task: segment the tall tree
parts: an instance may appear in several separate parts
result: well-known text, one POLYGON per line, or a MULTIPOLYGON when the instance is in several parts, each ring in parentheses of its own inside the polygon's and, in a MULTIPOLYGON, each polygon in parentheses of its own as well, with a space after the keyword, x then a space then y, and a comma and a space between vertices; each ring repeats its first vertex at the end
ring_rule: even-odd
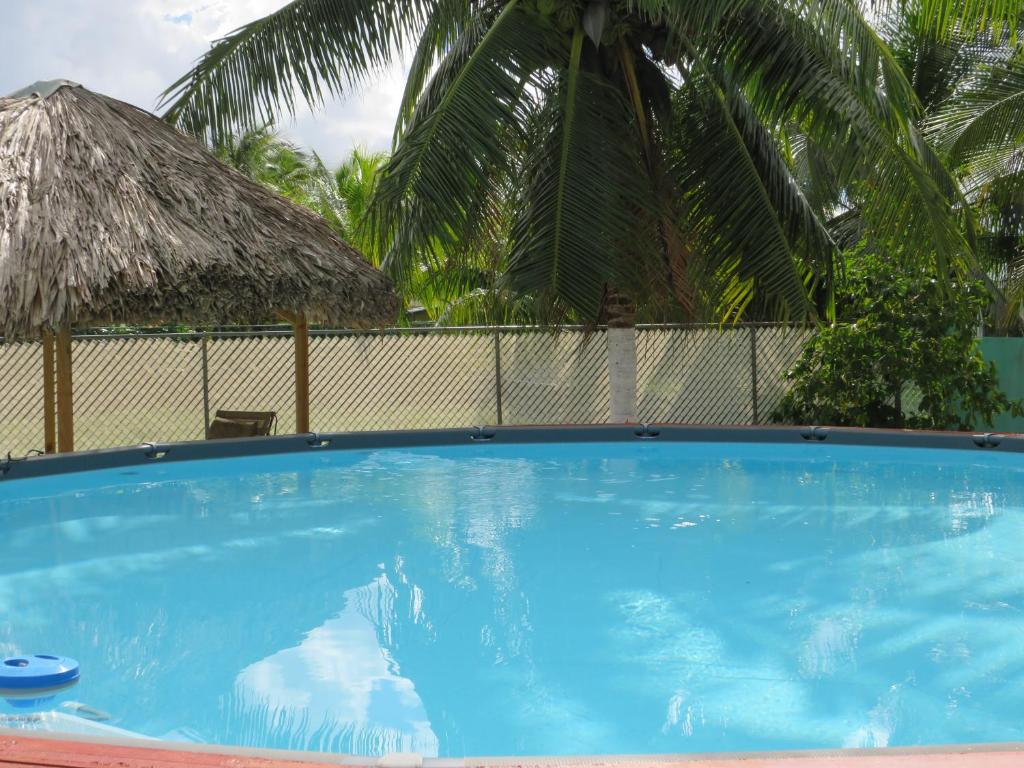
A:
POLYGON ((923 131, 959 184, 964 208, 971 211, 978 225, 978 265, 998 284, 995 321, 1000 327, 1020 326, 1024 294, 1024 142, 1024 49, 1019 22, 1024 19, 1024 0, 984 0, 966 4, 959 14, 946 18, 942 27, 925 13, 929 0, 909 0, 904 12, 893 17, 893 47, 912 80, 924 85, 921 98, 926 107, 922 121, 923 131))
POLYGON ((385 252, 383 265, 406 280, 425 252, 456 266, 467 242, 479 237, 508 178, 516 180, 506 285, 591 322, 630 305, 624 298, 650 292, 693 313, 698 304, 712 307, 719 318, 738 319, 752 308, 791 318, 812 318, 828 289, 837 250, 820 211, 795 182, 776 129, 796 124, 824 156, 859 157, 849 173, 872 192, 860 213, 882 242, 918 238, 941 267, 964 260, 970 251, 952 212, 951 182, 926 150, 914 126, 920 103, 891 53, 851 0, 294 0, 279 11, 244 26, 217 44, 166 93, 169 119, 195 134, 221 134, 293 111, 300 99, 315 104, 356 87, 403 49, 414 53, 396 130, 395 150, 378 183, 372 211, 373 232, 385 252))
POLYGON ((309 155, 271 129, 268 125, 261 125, 242 132, 219 135, 213 147, 213 152, 221 161, 257 182, 298 203, 305 205, 310 184, 316 173, 316 169, 309 155))

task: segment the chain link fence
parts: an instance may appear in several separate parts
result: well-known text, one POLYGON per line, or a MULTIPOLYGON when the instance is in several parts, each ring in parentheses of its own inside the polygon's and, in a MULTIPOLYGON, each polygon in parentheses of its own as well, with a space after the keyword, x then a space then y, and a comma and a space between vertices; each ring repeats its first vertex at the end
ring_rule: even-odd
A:
POLYGON ((32 449, 42 449, 44 408, 42 396, 43 368, 43 358, 42 345, 38 343, 5 343, 0 346, 0 459, 4 458, 9 451, 15 455, 23 455, 32 449))
MULTIPOLYGON (((311 331, 310 370, 311 427, 318 431, 358 431, 455 427, 483 424, 558 424, 603 423, 609 420, 609 389, 605 331, 568 328, 554 330, 503 327, 396 329, 372 332, 318 330, 311 331)), ((77 335, 73 342, 76 449, 83 450, 133 444, 203 439, 209 417, 218 409, 277 411, 279 433, 295 431, 294 344, 290 331, 274 328, 254 331, 139 335, 77 335)), ((637 328, 637 411, 640 421, 721 424, 765 423, 784 392, 783 373, 794 363, 811 331, 799 327, 747 325, 743 326, 641 326, 637 328)), ((42 354, 40 343, 0 343, 0 455, 20 456, 43 445, 42 354)))
POLYGON ((712 424, 755 424, 767 422, 785 394, 783 374, 794 364, 812 331, 784 326, 749 325, 724 329, 717 326, 665 327, 639 328, 637 336, 638 358, 638 416, 641 421, 712 424))

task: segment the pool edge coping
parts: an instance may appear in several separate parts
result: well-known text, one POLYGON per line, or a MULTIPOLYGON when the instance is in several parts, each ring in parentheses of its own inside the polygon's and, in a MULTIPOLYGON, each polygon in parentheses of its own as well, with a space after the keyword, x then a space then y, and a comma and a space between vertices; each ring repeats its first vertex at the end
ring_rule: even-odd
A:
POLYGON ((635 441, 787 444, 808 444, 947 449, 1024 453, 1024 435, 993 432, 955 432, 815 426, 698 425, 665 423, 614 425, 560 425, 478 426, 470 428, 360 432, 322 432, 253 438, 163 443, 143 443, 133 446, 0 460, 0 482, 60 474, 149 464, 224 458, 241 458, 276 454, 482 444, 621 442, 635 441))

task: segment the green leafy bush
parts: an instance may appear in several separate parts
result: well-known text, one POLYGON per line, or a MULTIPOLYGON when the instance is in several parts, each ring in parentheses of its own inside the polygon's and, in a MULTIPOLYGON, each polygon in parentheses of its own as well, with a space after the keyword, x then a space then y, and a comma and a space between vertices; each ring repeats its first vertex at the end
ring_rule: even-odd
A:
POLYGON ((788 423, 931 429, 968 429, 990 426, 995 415, 1006 410, 1017 416, 1023 412, 1019 401, 1011 402, 999 388, 994 364, 985 362, 976 346, 975 334, 978 318, 989 302, 983 284, 960 280, 944 289, 924 268, 881 258, 862 247, 849 258, 846 273, 838 280, 836 323, 823 329, 806 344, 802 357, 786 376, 792 387, 774 415, 777 421, 788 423))

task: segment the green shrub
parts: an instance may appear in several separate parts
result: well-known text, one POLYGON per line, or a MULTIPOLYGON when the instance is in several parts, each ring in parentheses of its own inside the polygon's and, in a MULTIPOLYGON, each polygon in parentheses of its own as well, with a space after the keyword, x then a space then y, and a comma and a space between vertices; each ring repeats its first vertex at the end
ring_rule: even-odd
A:
POLYGON ((978 320, 988 301, 983 284, 962 280, 944 288, 925 270, 872 254, 863 247, 851 256, 837 291, 837 323, 823 328, 808 342, 798 363, 785 375, 792 387, 773 416, 786 423, 933 429, 969 429, 991 425, 994 415, 1004 411, 1021 415, 1021 402, 1011 402, 999 388, 994 365, 983 360, 974 339, 978 320))

